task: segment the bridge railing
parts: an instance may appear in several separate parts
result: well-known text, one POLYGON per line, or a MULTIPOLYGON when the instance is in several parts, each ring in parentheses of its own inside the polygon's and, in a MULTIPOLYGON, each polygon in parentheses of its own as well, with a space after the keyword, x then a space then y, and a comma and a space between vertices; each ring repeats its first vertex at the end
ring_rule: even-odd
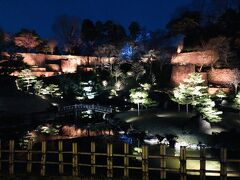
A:
POLYGON ((132 154, 128 144, 124 143, 116 145, 110 143, 106 143, 105 148, 100 150, 95 142, 91 142, 87 143, 83 146, 79 146, 78 142, 61 141, 56 141, 54 148, 45 141, 41 142, 37 147, 33 148, 33 142, 28 140, 27 149, 22 150, 17 148, 14 140, 10 140, 7 144, 0 144, 0 170, 1 174, 7 173, 5 174, 13 175, 17 173, 17 165, 21 164, 21 174, 25 173, 34 174, 45 176, 49 173, 60 175, 80 176, 88 171, 90 176, 95 175, 104 174, 106 177, 111 178, 123 176, 127 178, 136 175, 141 175, 141 178, 150 180, 153 173, 155 178, 162 179, 166 179, 169 173, 179 174, 180 179, 186 179, 188 175, 193 173, 203 179, 210 173, 213 173, 222 179, 226 179, 230 176, 240 177, 240 171, 239 167, 240 163, 240 159, 228 158, 227 155, 227 149, 225 148, 220 149, 220 157, 211 158, 206 155, 206 150, 203 146, 199 151, 199 156, 188 156, 188 150, 182 146, 179 155, 169 155, 166 150, 166 145, 161 144, 158 151, 153 154, 150 151, 149 147, 145 145, 141 146, 141 153, 137 154, 132 154), (206 166, 209 161, 219 163, 219 168, 214 170, 206 166), (189 168, 188 165, 191 161, 196 161, 199 165, 194 168, 189 168), (238 169, 229 169, 228 163, 235 163, 238 169), (174 161, 177 165, 175 168, 167 166, 170 161, 174 161), (70 149, 64 149, 66 143, 68 143, 70 149), (88 151, 82 150, 87 147, 88 151))
POLYGON ((64 107, 60 109, 60 112, 78 111, 85 110, 93 110, 97 112, 108 113, 112 113, 112 108, 110 107, 103 106, 92 104, 74 104, 76 105, 64 106, 64 107))

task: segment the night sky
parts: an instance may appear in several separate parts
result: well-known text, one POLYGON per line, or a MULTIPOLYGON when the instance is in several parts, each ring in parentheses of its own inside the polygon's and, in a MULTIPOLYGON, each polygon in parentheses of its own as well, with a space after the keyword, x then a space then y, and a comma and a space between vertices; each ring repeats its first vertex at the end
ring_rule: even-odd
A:
POLYGON ((89 18, 94 21, 99 20, 105 21, 106 20, 112 20, 127 27, 131 21, 137 21, 148 30, 164 29, 166 24, 175 12, 177 8, 188 5, 192 0, 0 0, 0 27, 7 32, 14 33, 18 31, 22 28, 26 28, 35 30, 43 37, 53 37, 52 25, 55 19, 60 15, 77 16, 81 19, 89 18))

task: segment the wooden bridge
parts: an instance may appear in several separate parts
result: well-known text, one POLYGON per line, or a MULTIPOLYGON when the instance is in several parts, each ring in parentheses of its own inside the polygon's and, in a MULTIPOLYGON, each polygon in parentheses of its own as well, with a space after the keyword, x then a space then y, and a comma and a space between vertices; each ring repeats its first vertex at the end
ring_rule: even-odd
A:
POLYGON ((112 113, 112 109, 113 108, 104 106, 92 104, 74 104, 76 105, 65 106, 59 110, 59 113, 62 115, 69 113, 73 113, 76 116, 78 116, 78 112, 80 112, 86 110, 93 110, 93 111, 101 113, 106 114, 112 113))
POLYGON ((0 144, 0 173, 3 174, 14 175, 27 173, 30 175, 50 176, 52 174, 59 176, 82 176, 103 176, 109 178, 119 177, 132 178, 145 179, 165 179, 173 174, 177 176, 182 180, 186 180, 190 174, 193 174, 200 179, 204 179, 211 174, 215 176, 219 179, 225 180, 229 177, 235 177, 240 178, 240 158, 235 158, 228 155, 226 148, 219 149, 218 156, 213 158, 208 156, 204 147, 199 150, 199 156, 189 156, 188 151, 185 147, 181 146, 179 155, 169 155, 166 145, 155 146, 158 150, 152 153, 150 147, 145 145, 141 146, 141 153, 137 154, 133 154, 129 145, 124 143, 116 144, 112 143, 94 142, 85 142, 83 143, 69 140, 67 141, 42 142, 34 145, 32 141, 27 142, 27 149, 19 149, 18 144, 13 141, 15 140, 10 140, 9 142, 0 144), (210 162, 215 162, 220 165, 216 169, 211 169, 207 164, 210 162), (173 168, 168 165, 169 161, 175 161, 177 167, 173 168), (190 168, 189 165, 194 160, 198 165, 190 168), (229 164, 234 164, 234 169, 229 168, 229 164), (20 166, 21 171, 17 170, 20 166), (99 148, 99 146, 103 147, 105 148, 99 148))

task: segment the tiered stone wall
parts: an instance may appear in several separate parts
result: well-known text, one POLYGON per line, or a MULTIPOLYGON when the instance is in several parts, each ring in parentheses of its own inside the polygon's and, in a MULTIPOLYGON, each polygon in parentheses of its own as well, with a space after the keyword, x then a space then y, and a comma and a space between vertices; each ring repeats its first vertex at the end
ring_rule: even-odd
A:
MULTIPOLYGON (((25 63, 31 66, 44 67, 48 68, 47 69, 46 71, 35 71, 34 74, 38 76, 50 76, 54 74, 58 74, 58 72, 67 73, 72 73, 76 72, 78 66, 84 65, 88 66, 88 65, 92 66, 97 65, 108 63, 112 63, 114 59, 115 58, 110 58, 104 57, 100 58, 94 57, 81 56, 65 55, 50 55, 46 54, 26 53, 17 53, 17 55, 22 56, 25 63), (45 63, 46 59, 48 63, 45 63)), ((10 56, 9 55, 8 53, 2 53, 2 55, 6 56, 10 56)), ((12 74, 14 75, 18 74, 16 72, 12 74)))
POLYGON ((219 56, 215 51, 209 50, 205 51, 193 52, 181 53, 180 53, 172 57, 171 62, 171 64, 178 64, 182 65, 191 64, 201 66, 206 65, 210 65, 217 61, 219 58, 219 56))
POLYGON ((196 66, 188 64, 190 65, 183 65, 185 66, 178 65, 174 65, 172 69, 171 80, 171 84, 174 86, 176 86, 180 84, 185 79, 188 77, 188 74, 195 72, 195 67, 196 66))
MULTIPOLYGON (((171 77, 171 83, 174 87, 175 86, 179 85, 179 83, 183 82, 184 79, 187 78, 189 73, 195 72, 195 66, 209 66, 215 62, 219 59, 219 55, 214 51, 208 50, 209 51, 196 52, 180 53, 172 57, 171 62, 173 65, 171 77)), ((201 72, 202 76, 205 81, 206 84, 210 83, 216 85, 220 86, 217 90, 220 90, 219 88, 223 86, 230 85, 232 85, 234 81, 235 82, 240 81, 240 70, 234 69, 214 69, 207 72, 201 72)), ((230 90, 228 88, 222 89, 221 89, 221 90, 226 92, 230 90)), ((212 88, 211 93, 215 92, 216 90, 217 89, 212 88)))
POLYGON ((230 85, 237 81, 240 81, 240 71, 236 69, 215 69, 208 71, 208 79, 210 83, 220 85, 230 85))

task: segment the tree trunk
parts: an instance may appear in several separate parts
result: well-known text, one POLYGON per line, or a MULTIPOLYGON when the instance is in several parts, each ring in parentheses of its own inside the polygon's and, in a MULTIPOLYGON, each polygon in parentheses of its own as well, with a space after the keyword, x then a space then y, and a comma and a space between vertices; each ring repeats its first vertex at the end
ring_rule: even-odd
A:
POLYGON ((178 105, 178 112, 182 111, 181 110, 181 107, 179 103, 178 105))
POLYGON ((150 78, 152 74, 152 62, 150 62, 150 67, 149 74, 150 78))
POLYGON ((235 96, 237 94, 238 90, 238 84, 236 84, 234 85, 235 91, 235 96))
POLYGON ((140 104, 138 102, 138 117, 140 114, 140 104))

